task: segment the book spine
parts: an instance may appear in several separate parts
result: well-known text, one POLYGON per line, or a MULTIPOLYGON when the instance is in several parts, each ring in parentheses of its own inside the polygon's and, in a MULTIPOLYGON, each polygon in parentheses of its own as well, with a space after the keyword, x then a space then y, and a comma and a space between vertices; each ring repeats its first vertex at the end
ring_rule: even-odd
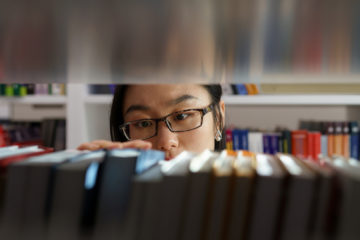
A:
POLYGON ((328 142, 327 140, 328 146, 327 144, 328 156, 330 156, 331 157, 334 153, 335 149, 334 148, 334 124, 330 122, 328 122, 327 125, 327 138, 328 142))
POLYGON ((307 131, 303 130, 298 130, 300 131, 292 131, 292 154, 299 158, 303 159, 307 158, 308 154, 308 142, 307 144, 308 139, 308 135, 307 131))
POLYGON ((239 131, 241 132, 241 149, 244 150, 249 150, 248 135, 248 130, 242 129, 244 130, 239 131))
POLYGON ((240 150, 241 148, 241 139, 240 130, 238 129, 233 129, 232 134, 233 150, 240 150))
POLYGON ((355 159, 359 159, 359 132, 358 123, 354 121, 355 122, 350 122, 350 143, 350 157, 355 159))
POLYGON ((268 153, 269 155, 270 151, 270 147, 271 137, 267 134, 263 134, 263 153, 268 153))
POLYGON ((345 158, 349 158, 350 154, 350 145, 349 128, 349 123, 347 122, 342 122, 342 130, 343 134, 342 149, 343 154, 342 154, 345 158))
POLYGON ((227 129, 225 133, 226 135, 226 149, 229 150, 233 150, 232 134, 232 129, 227 129))

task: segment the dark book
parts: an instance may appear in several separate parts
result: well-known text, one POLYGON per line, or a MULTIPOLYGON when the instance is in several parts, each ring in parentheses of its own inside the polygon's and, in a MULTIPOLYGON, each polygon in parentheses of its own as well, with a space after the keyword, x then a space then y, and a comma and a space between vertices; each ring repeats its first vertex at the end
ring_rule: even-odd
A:
POLYGON ((335 171, 327 165, 322 165, 318 162, 310 161, 304 161, 304 164, 310 169, 316 173, 316 178, 313 203, 311 209, 310 223, 308 224, 309 228, 309 239, 317 240, 321 240, 330 239, 332 235, 333 225, 333 221, 335 218, 330 217, 331 212, 335 210, 333 207, 335 204, 336 197, 337 195, 335 185, 335 171))
POLYGON ((182 219, 185 211, 184 206, 187 194, 187 190, 189 182, 189 168, 190 160, 195 156, 188 152, 183 152, 179 155, 170 161, 165 162, 162 166, 163 181, 162 185, 160 202, 161 206, 158 226, 156 234, 156 239, 162 240, 177 239, 180 235, 182 219))
MULTIPOLYGON (((346 159, 339 157, 335 157, 330 161, 326 162, 337 171, 337 179, 340 192, 337 194, 341 197, 338 202, 338 208, 336 214, 336 230, 332 234, 333 239, 341 239, 354 240, 359 238, 360 234, 360 229, 358 225, 358 216, 360 216, 360 209, 359 205, 360 197, 360 167, 358 164, 354 164, 350 165, 346 159)), ((337 209, 333 209, 334 212, 337 209)))
POLYGON ((94 213, 97 188, 98 176, 100 165, 105 155, 105 151, 96 151, 81 155, 71 162, 63 164, 57 168, 55 175, 53 198, 51 212, 49 219, 48 234, 48 240, 63 239, 88 239, 91 234, 92 226, 91 224, 94 220, 95 211, 94 213))
POLYGON ((282 137, 283 141, 282 142, 283 146, 282 150, 283 148, 283 153, 290 153, 291 155, 292 151, 291 153, 292 148, 291 143, 291 131, 287 130, 283 130, 282 133, 282 137))
MULTIPOLYGON (((13 164, 9 168, 25 168, 25 172, 24 174, 25 178, 24 185, 20 186, 16 191, 24 191, 24 195, 19 195, 12 197, 12 199, 16 198, 23 197, 23 210, 20 215, 20 219, 21 223, 19 227, 22 239, 38 239, 36 240, 46 239, 46 230, 48 218, 51 208, 50 203, 52 195, 54 174, 58 166, 79 154, 77 151, 63 151, 30 158, 25 161, 13 164)), ((16 175, 14 176, 9 176, 9 178, 16 178, 20 176, 16 175)))
POLYGON ((95 233, 94 231, 95 239, 116 239, 121 232, 125 225, 127 213, 129 209, 129 204, 131 192, 132 178, 135 174, 139 174, 150 167, 158 163, 159 161, 164 160, 165 156, 163 152, 153 150, 115 149, 107 151, 105 159, 101 167, 101 173, 99 179, 99 191, 96 216, 95 233))
POLYGON ((231 187, 230 202, 228 212, 228 222, 225 222, 225 239, 232 240, 240 240, 245 239, 246 235, 248 221, 249 215, 249 211, 251 202, 251 198, 254 185, 255 169, 255 158, 252 156, 246 155, 239 152, 237 157, 234 162, 234 166, 235 176, 234 181, 231 187))
POLYGON ((299 160, 291 155, 283 154, 278 154, 279 159, 289 174, 286 180, 286 188, 284 194, 284 199, 282 207, 282 219, 281 219, 278 239, 295 239, 301 240, 306 239, 309 233, 309 229, 308 228, 312 211, 312 206, 315 192, 316 174, 308 168, 299 160))
POLYGON ((214 159, 216 158, 216 154, 209 151, 205 151, 192 159, 190 166, 190 171, 188 191, 187 196, 185 202, 185 210, 180 238, 184 240, 197 240, 203 237, 205 220, 207 207, 207 200, 209 196, 211 188, 212 167, 214 159))
POLYGON ((205 219, 205 239, 212 240, 219 240, 224 239, 225 235, 226 224, 228 207, 230 202, 231 186, 233 182, 233 165, 234 157, 229 155, 226 150, 223 150, 219 157, 215 159, 213 166, 212 185, 208 200, 209 201, 208 206, 207 215, 205 219))
POLYGON ((262 154, 258 154, 256 157, 256 170, 255 187, 253 191, 252 201, 252 205, 250 209, 248 224, 248 231, 246 239, 252 240, 256 239, 260 239, 264 240, 269 239, 277 239, 276 236, 280 214, 280 210, 282 206, 282 199, 283 189, 286 173, 276 158, 270 155, 262 154))
POLYGON ((349 124, 350 145, 350 157, 355 159, 359 159, 359 129, 358 122, 354 121, 351 121, 349 124))
POLYGON ((154 240, 158 239, 156 231, 160 218, 159 214, 163 208, 160 203, 162 195, 162 187, 163 177, 160 165, 156 165, 138 178, 137 180, 143 185, 143 202, 142 200, 143 208, 139 226, 138 227, 139 234, 138 232, 136 239, 139 240, 154 240))

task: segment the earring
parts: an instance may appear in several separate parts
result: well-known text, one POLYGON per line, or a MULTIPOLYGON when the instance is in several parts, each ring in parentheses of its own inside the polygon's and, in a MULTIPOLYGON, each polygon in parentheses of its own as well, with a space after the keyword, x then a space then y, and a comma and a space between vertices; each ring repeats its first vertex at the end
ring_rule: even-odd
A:
POLYGON ((222 134, 220 130, 217 130, 215 137, 215 140, 219 142, 219 140, 220 142, 222 138, 222 134))

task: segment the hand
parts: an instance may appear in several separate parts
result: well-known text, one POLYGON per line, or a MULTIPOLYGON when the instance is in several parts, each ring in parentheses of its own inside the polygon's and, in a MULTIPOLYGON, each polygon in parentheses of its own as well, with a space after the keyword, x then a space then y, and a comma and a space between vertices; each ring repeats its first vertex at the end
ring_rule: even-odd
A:
POLYGON ((153 145, 149 142, 141 140, 136 140, 125 142, 114 142, 106 140, 95 140, 95 141, 83 143, 76 149, 81 150, 92 150, 90 151, 101 149, 111 149, 118 148, 120 149, 127 148, 150 149, 153 145))

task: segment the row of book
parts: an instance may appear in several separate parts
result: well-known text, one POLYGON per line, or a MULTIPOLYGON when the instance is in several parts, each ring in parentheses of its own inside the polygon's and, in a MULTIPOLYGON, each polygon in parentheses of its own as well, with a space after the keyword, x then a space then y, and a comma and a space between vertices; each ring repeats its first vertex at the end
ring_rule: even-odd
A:
POLYGON ((327 156, 338 155, 359 160, 359 153, 360 149, 359 142, 359 127, 358 122, 354 121, 348 122, 328 122, 302 121, 300 125, 300 130, 282 130, 271 132, 254 131, 246 129, 230 128, 226 129, 226 148, 229 150, 248 150, 253 152, 273 154, 280 153, 287 153, 292 154, 300 158, 318 160, 320 156, 327 156))
POLYGON ((259 89, 257 85, 252 83, 246 83, 242 84, 223 84, 222 87, 223 93, 226 95, 255 95, 259 94, 259 89))
POLYGON ((55 83, 44 84, 42 83, 38 83, 34 84, 0 84, 0 96, 12 97, 16 96, 17 97, 21 96, 34 95, 66 95, 66 89, 65 84, 55 83))
POLYGON ((64 150, 66 147, 66 121, 63 119, 44 119, 43 121, 33 122, 27 122, 4 120, 0 120, 0 147, 12 145, 17 145, 24 146, 37 144, 55 149, 56 151, 60 150, 64 150))
POLYGON ((165 153, 152 150, 116 149, 90 152, 64 151, 50 153, 45 149, 33 146, 26 149, 13 147, 0 148, 1 181, 5 188, 1 188, 1 210, 0 235, 5 239, 37 239, 124 239, 128 240, 155 239, 181 239, 185 240, 198 239, 249 239, 273 240, 278 239, 333 239, 350 240, 359 238, 360 232, 357 221, 360 216, 360 166, 358 162, 342 158, 324 158, 317 162, 302 160, 288 154, 255 154, 245 151, 223 151, 218 153, 207 150, 199 154, 183 152, 170 161, 163 161, 165 153))
POLYGON ((356 1, 341 0, 323 1, 272 0, 268 2, 268 9, 265 26, 265 43, 264 64, 267 70, 272 71, 277 70, 321 72, 359 72, 360 61, 360 49, 358 45, 360 38, 360 18, 358 13, 360 9, 360 3, 356 1))
POLYGON ((232 26, 227 26, 233 33, 228 35, 235 39, 230 40, 228 56, 232 59, 228 67, 234 71, 228 76, 236 82, 239 78, 235 76, 251 71, 254 48, 260 48, 262 52, 260 61, 266 73, 291 73, 295 72, 320 73, 358 73, 360 64, 360 48, 358 43, 360 39, 360 5, 359 1, 343 0, 310 0, 306 1, 298 0, 274 0, 262 1, 242 0, 237 3, 237 11, 227 13, 233 14, 231 22, 232 26))

